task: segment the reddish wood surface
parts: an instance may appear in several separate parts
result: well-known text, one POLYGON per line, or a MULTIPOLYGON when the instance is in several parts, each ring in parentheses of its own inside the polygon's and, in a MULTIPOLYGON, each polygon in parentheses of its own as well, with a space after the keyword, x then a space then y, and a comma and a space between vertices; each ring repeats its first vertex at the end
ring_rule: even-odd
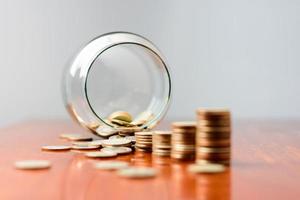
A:
POLYGON ((246 121, 238 123, 234 123, 232 152, 233 150, 232 165, 226 173, 211 175, 196 175, 188 173, 186 169, 187 163, 180 163, 154 157, 148 154, 136 153, 130 156, 119 156, 116 160, 125 160, 136 166, 152 166, 158 169, 160 173, 156 178, 144 180, 130 180, 118 177, 114 172, 95 170, 92 164, 98 160, 85 158, 81 153, 73 152, 47 152, 39 150, 42 145, 63 144, 67 142, 58 138, 60 133, 83 132, 80 128, 69 122, 59 121, 36 121, 18 124, 7 128, 0 129, 0 147, 1 151, 0 166, 1 177, 0 182, 0 200, 18 199, 27 200, 54 200, 59 199, 66 200, 101 199, 144 200, 167 199, 205 199, 234 199, 238 200, 257 199, 290 199, 300 199, 300 121, 246 121), (14 161, 25 159, 49 159, 53 165, 51 169, 35 171, 24 171, 14 169, 14 161))

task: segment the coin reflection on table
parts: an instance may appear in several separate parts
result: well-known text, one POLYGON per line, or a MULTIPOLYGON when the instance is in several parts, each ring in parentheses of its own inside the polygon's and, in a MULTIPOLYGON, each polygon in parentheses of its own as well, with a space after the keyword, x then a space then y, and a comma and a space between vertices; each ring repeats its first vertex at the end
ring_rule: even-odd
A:
POLYGON ((195 174, 187 173, 187 168, 190 163, 191 165, 191 162, 181 162, 179 161, 175 162, 173 161, 171 165, 171 169, 172 173, 170 178, 170 182, 172 190, 171 197, 170 199, 196 199, 196 178, 195 174))
POLYGON ((218 174, 198 174, 196 177, 196 192, 197 200, 216 200, 214 199, 230 200, 231 198, 231 193, 230 195, 231 187, 230 170, 226 171, 226 172, 218 174))
POLYGON ((147 167, 151 167, 152 165, 152 159, 151 154, 150 154, 146 152, 135 151, 134 155, 132 157, 131 161, 134 166, 147 167))

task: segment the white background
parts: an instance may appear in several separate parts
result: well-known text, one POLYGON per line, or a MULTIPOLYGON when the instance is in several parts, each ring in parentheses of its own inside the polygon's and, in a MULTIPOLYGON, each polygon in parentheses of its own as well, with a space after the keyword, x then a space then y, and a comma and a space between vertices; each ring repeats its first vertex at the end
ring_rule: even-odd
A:
POLYGON ((0 126, 30 119, 68 118, 62 102, 60 87, 63 68, 67 62, 81 46, 96 36, 111 31, 130 31, 143 35, 153 41, 163 52, 172 70, 174 89, 173 102, 168 114, 168 118, 193 118, 195 109, 200 106, 230 107, 236 118, 296 118, 300 116, 300 0, 200 0, 196 1, 154 0, 150 1, 142 0, 129 1, 79 0, 53 0, 49 1, 31 0, 0 0, 0 89, 1 93, 0 104, 0 126))

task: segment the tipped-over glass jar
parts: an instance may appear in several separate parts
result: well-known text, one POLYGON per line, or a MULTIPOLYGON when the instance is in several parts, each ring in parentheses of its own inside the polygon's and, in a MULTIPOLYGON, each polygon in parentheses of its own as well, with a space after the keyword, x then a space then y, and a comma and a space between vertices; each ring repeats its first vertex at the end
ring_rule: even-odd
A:
POLYGON ((123 132, 139 131, 145 129, 151 129, 160 121, 166 112, 170 102, 171 90, 171 82, 169 70, 159 50, 148 40, 141 36, 135 34, 124 32, 115 32, 99 36, 83 47, 70 64, 65 72, 63 92, 66 107, 72 117, 83 126, 97 134, 106 130, 112 130, 123 132))

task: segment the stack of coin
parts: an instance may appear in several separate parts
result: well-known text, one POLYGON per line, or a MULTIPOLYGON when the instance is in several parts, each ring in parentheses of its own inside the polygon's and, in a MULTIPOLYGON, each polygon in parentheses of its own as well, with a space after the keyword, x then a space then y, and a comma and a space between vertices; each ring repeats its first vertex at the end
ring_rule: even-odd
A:
POLYGON ((172 132, 168 131, 155 131, 153 134, 153 146, 152 150, 154 155, 161 156, 170 156, 171 152, 171 140, 172 132))
POLYGON ((172 144, 171 153, 171 157, 175 159, 182 160, 194 160, 195 156, 195 144, 196 126, 196 122, 176 122, 172 123, 172 129, 171 146, 172 144))
POLYGON ((135 136, 136 142, 135 146, 136 150, 144 152, 151 152, 152 150, 152 138, 153 132, 135 132, 135 136))
POLYGON ((230 111, 226 109, 197 109, 197 125, 196 148, 196 159, 198 164, 205 163, 209 163, 230 164, 230 148, 231 144, 230 139, 231 134, 230 119, 230 111))

